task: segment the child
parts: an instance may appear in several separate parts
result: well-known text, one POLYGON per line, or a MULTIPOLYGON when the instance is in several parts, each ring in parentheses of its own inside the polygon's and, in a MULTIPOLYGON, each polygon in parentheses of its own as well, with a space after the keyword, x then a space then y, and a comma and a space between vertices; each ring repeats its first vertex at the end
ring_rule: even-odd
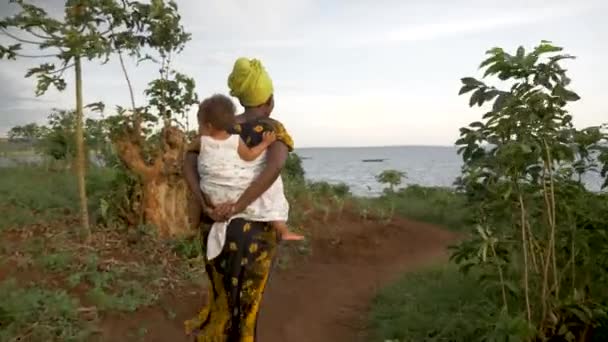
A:
MULTIPOLYGON (((224 203, 234 203, 261 171, 265 163, 265 158, 259 158, 276 139, 276 134, 269 132, 264 133, 262 142, 254 147, 249 148, 239 135, 233 135, 228 132, 235 124, 235 113, 236 109, 233 103, 228 97, 221 95, 215 95, 201 102, 198 114, 200 141, 200 152, 198 162, 198 168, 201 180, 200 185, 202 192, 214 206, 224 203)), ((303 236, 289 231, 286 222, 289 209, 289 205, 284 195, 282 182, 280 175, 273 185, 247 208, 244 212, 232 218, 241 217, 255 221, 271 222, 272 227, 277 230, 283 240, 303 240, 303 236)), ((215 237, 210 237, 209 243, 214 239, 218 240, 217 249, 223 246, 227 222, 221 224, 221 229, 217 222, 215 228, 225 230, 215 237)))

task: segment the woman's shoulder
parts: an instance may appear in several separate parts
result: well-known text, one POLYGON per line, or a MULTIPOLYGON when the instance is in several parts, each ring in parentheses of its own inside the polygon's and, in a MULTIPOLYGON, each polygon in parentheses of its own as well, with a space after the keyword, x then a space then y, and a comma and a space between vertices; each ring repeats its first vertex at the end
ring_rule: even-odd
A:
POLYGON ((249 122, 237 124, 234 129, 234 132, 240 135, 247 141, 247 140, 255 142, 255 141, 260 140, 264 132, 274 132, 276 135, 278 140, 284 143, 288 147, 290 151, 294 149, 294 143, 292 138, 282 123, 277 120, 269 118, 261 118, 249 122))
POLYGON ((283 124, 277 120, 269 118, 260 118, 241 123, 236 124, 233 129, 234 133, 261 133, 269 131, 274 131, 284 129, 283 124))

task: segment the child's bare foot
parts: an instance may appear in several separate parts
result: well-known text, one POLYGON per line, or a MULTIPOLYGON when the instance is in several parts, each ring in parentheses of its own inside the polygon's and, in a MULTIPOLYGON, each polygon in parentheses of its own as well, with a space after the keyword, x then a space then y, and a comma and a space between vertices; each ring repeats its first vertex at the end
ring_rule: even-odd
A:
POLYGON ((281 237, 282 240, 293 241, 300 241, 305 239, 305 237, 303 235, 297 234, 289 231, 282 234, 281 237))

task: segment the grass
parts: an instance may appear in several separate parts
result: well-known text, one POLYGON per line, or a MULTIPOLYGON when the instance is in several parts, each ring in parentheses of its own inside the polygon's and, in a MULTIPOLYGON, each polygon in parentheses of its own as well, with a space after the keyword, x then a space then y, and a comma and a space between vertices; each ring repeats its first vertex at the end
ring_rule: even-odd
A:
MULTIPOLYGON (((99 319, 120 312, 132 312, 140 308, 156 304, 169 288, 178 291, 202 286, 202 267, 194 260, 199 254, 200 246, 190 240, 169 243, 159 240, 144 227, 126 230, 122 227, 106 228, 94 227, 90 242, 84 243, 70 232, 77 221, 78 206, 76 184, 72 173, 65 171, 51 171, 43 167, 17 167, 13 168, 0 168, 0 210, 9 214, 0 216, 0 239, 6 242, 0 245, 0 280, 0 341, 87 341, 95 331, 99 319), (131 233, 128 240, 124 232, 131 233)), ((113 188, 116 173, 112 170, 92 167, 88 170, 87 184, 90 212, 98 212, 101 201, 113 188)), ((142 332, 135 332, 136 337, 142 332)))
MULTIPOLYGON (((19 167, 15 168, 0 168, 0 208, 4 211, 10 211, 11 215, 0 215, 0 229, 21 226, 38 223, 43 223, 68 216, 78 211, 77 187, 74 176, 68 172, 57 172, 49 171, 41 167, 19 167)), ((99 207, 99 201, 104 192, 108 189, 115 173, 109 169, 89 168, 87 178, 87 187, 89 198, 89 207, 94 208, 99 207)))
MULTIPOLYGON (((8 275, 20 278, 19 272, 36 273, 36 287, 29 287, 14 281, 1 282, 0 305, 1 340, 19 337, 41 337, 33 340, 58 340, 43 334, 50 334, 66 341, 86 340, 95 324, 82 319, 82 309, 93 308, 93 313, 131 312, 139 308, 157 303, 168 283, 200 283, 201 277, 194 270, 201 269, 200 260, 201 248, 196 237, 161 243, 143 228, 136 231, 137 241, 127 241, 123 232, 95 229, 92 243, 86 246, 74 243, 73 238, 68 232, 78 212, 76 185, 72 174, 68 172, 49 171, 42 167, 0 168, 0 207, 11 214, 0 216, 0 234, 17 235, 19 243, 4 244, 0 251, 19 266, 8 275), (166 259, 181 260, 178 266, 164 265, 166 259), (20 296, 31 299, 20 304, 16 301, 20 296), (130 260, 121 259, 125 251, 130 260), (49 330, 48 325, 58 330, 49 330), (40 310, 39 303, 45 303, 40 310)), ((347 186, 307 182, 302 178, 284 177, 286 193, 291 205, 290 226, 297 231, 312 219, 323 221, 340 219, 343 211, 354 209, 371 218, 381 213, 389 219, 394 215, 403 215, 452 227, 459 227, 466 220, 462 197, 448 190, 411 187, 400 192, 375 199, 360 199, 352 197, 347 186)), ((110 169, 90 168, 87 177, 87 187, 91 212, 99 211, 101 200, 112 189, 116 174, 110 169)), ((280 267, 290 267, 296 255, 310 253, 310 244, 303 244, 288 250, 283 249, 280 267)), ((134 339, 144 339, 145 332, 134 332, 134 339)), ((395 292, 385 294, 385 302, 391 301, 389 295, 399 295, 395 292)))
POLYGON ((456 231, 461 231, 469 226, 470 213, 466 206, 466 200, 462 194, 458 193, 451 189, 435 187, 424 187, 416 185, 411 185, 406 188, 393 193, 387 192, 383 196, 376 198, 359 198, 357 202, 360 209, 361 213, 377 217, 390 219, 392 216, 396 215, 431 223, 437 224, 456 231))
POLYGON ((35 153, 34 145, 30 143, 20 142, 10 142, 4 139, 0 138, 0 156, 5 156, 22 155, 20 154, 27 155, 34 155, 35 153))
POLYGON ((85 341, 92 331, 80 318, 78 313, 80 305, 79 301, 71 296, 65 290, 52 290, 39 287, 19 287, 14 278, 0 283, 0 341, 85 341))
POLYGON ((487 335, 501 309, 496 306, 497 301, 483 289, 479 285, 474 278, 462 275, 454 266, 443 266, 405 275, 393 284, 381 290, 373 302, 370 318, 374 333, 373 340, 381 342, 388 341, 410 342, 435 341, 479 341, 481 336, 487 335))

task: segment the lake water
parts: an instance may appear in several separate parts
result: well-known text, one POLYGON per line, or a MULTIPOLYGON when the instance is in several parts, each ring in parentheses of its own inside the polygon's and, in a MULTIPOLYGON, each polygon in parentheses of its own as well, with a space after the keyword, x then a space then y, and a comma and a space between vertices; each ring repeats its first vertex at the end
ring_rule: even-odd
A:
MULTIPOLYGON (((299 149, 295 152, 303 158, 303 165, 307 178, 314 181, 326 181, 332 183, 345 183, 350 186, 353 193, 359 195, 376 195, 382 191, 383 186, 377 183, 375 177, 384 170, 393 169, 407 172, 406 184, 416 184, 428 186, 442 186, 451 187, 456 179, 460 174, 462 159, 457 153, 457 148, 453 147, 404 146, 400 147, 339 148, 327 148, 299 149), (362 162, 366 159, 386 159, 382 162, 362 162)), ((596 191, 600 190, 601 178, 595 174, 585 178, 585 182, 590 190, 596 191)))
MULTIPOLYGON (((462 161, 455 147, 404 146, 400 147, 335 148, 321 148, 299 149, 295 152, 303 158, 303 165, 308 179, 314 181, 326 181, 332 183, 344 183, 350 186, 353 193, 359 195, 378 195, 382 190, 383 186, 377 183, 375 177, 384 170, 393 169, 407 172, 406 184, 418 184, 428 186, 440 186, 451 187, 460 173, 462 161), (385 159, 381 162, 362 162, 366 159, 385 159)), ((36 156, 22 156, 13 159, 0 156, 0 167, 14 166, 19 158, 21 162, 37 163, 41 159, 36 156)), ((589 189, 596 191, 600 189, 601 179, 596 175, 590 175, 584 179, 589 189)))
POLYGON ((357 148, 329 148, 299 149, 295 152, 303 158, 303 165, 308 179, 315 181, 326 181, 332 183, 343 182, 350 186, 353 193, 360 195, 371 195, 380 193, 383 187, 376 181, 375 177, 384 170, 393 169, 407 172, 406 182, 430 186, 452 186, 454 181, 460 172, 461 160, 454 147, 424 147, 408 146, 406 147, 379 147, 357 148), (366 159, 386 159, 381 162, 362 162, 366 159))

